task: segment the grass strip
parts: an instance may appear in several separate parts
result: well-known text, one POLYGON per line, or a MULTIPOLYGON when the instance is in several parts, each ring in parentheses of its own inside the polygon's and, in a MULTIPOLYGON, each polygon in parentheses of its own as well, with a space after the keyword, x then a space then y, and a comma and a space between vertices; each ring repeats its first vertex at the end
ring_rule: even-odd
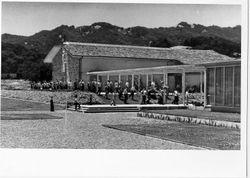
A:
POLYGON ((218 127, 200 126, 190 124, 178 123, 169 123, 167 124, 149 124, 127 125, 102 125, 105 127, 138 134, 148 136, 155 137, 160 139, 167 140, 171 141, 208 149, 229 150, 240 150, 240 129, 231 129, 218 127))

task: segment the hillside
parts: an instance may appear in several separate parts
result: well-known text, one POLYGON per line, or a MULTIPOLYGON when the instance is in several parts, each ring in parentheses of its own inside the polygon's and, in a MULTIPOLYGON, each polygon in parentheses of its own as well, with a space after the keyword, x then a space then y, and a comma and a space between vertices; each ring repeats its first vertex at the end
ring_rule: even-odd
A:
POLYGON ((62 25, 50 31, 44 30, 35 34, 31 36, 26 37, 7 34, 2 34, 2 42, 5 43, 19 44, 29 49, 35 49, 45 54, 55 45, 62 43, 62 38, 66 41, 96 43, 119 44, 132 45, 147 46, 151 45, 152 46, 166 47, 180 45, 184 45, 185 40, 190 40, 190 38, 203 37, 216 37, 216 39, 224 39, 232 42, 240 46, 241 36, 241 27, 239 26, 222 28, 217 26, 205 26, 197 24, 189 24, 185 22, 181 22, 175 27, 169 27, 149 28, 137 26, 136 27, 126 28, 115 26, 108 23, 102 22, 98 22, 100 23, 95 23, 89 26, 82 26, 78 27, 62 25))
POLYGON ((7 34, 2 34, 2 59, 2 72, 17 72, 19 67, 26 59, 22 58, 29 58, 31 62, 33 58, 41 63, 44 57, 54 45, 60 44, 64 41, 98 43, 115 44, 134 45, 143 46, 164 47, 168 47, 180 45, 187 45, 192 47, 195 49, 211 49, 217 52, 233 57, 239 57, 241 52, 240 50, 241 46, 241 26, 229 27, 207 26, 196 24, 189 24, 183 21, 174 27, 170 27, 148 28, 139 26, 127 28, 117 26, 104 22, 100 22, 87 26, 82 26, 78 27, 62 25, 52 30, 43 30, 31 36, 22 36, 7 34), (14 68, 5 67, 8 64, 13 64, 14 68), (33 57, 40 57, 36 59, 33 57))

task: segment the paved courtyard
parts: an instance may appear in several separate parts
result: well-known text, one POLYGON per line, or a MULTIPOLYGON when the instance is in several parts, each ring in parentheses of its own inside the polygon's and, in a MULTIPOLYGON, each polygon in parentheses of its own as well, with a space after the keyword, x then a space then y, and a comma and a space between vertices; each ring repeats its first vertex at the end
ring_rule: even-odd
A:
POLYGON ((15 114, 49 114, 55 116, 59 116, 62 118, 56 119, 45 119, 35 120, 31 119, 21 120, 1 120, 1 148, 54 148, 89 149, 202 149, 197 147, 196 147, 155 138, 108 128, 101 125, 114 124, 147 124, 152 123, 156 124, 162 122, 167 123, 164 121, 156 120, 136 117, 136 113, 109 113, 91 114, 60 110, 53 113, 46 111, 2 111, 2 115, 15 114))

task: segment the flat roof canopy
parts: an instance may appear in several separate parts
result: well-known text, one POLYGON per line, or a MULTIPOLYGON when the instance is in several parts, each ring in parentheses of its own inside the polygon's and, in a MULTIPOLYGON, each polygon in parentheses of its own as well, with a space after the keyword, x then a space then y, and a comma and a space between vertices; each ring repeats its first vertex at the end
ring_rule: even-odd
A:
POLYGON ((143 68, 125 69, 119 70, 101 71, 89 72, 86 74, 91 75, 98 75, 115 74, 132 74, 130 73, 137 74, 142 74, 146 73, 150 74, 151 73, 155 74, 170 73, 182 73, 183 71, 186 72, 201 72, 205 70, 205 68, 204 66, 186 65, 174 65, 172 66, 164 66, 147 68, 143 68))

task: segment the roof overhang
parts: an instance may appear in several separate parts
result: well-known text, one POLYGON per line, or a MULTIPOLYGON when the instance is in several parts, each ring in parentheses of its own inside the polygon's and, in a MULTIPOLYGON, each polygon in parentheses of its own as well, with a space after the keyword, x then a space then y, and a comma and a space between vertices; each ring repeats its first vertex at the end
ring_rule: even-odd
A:
POLYGON ((171 66, 162 66, 158 67, 142 68, 126 69, 118 70, 100 71, 87 72, 87 75, 97 75, 114 74, 137 74, 150 73, 154 73, 154 74, 166 72, 173 73, 177 73, 185 71, 186 72, 200 72, 205 70, 205 68, 204 66, 188 65, 173 65, 171 66))
POLYGON ((44 60, 44 63, 52 63, 53 62, 53 58, 56 56, 59 51, 60 51, 61 47, 59 44, 58 46, 54 46, 47 55, 44 60))
POLYGON ((241 59, 234 59, 236 60, 227 61, 213 62, 198 64, 196 65, 199 66, 209 67, 218 66, 224 66, 237 65, 241 65, 241 59))

